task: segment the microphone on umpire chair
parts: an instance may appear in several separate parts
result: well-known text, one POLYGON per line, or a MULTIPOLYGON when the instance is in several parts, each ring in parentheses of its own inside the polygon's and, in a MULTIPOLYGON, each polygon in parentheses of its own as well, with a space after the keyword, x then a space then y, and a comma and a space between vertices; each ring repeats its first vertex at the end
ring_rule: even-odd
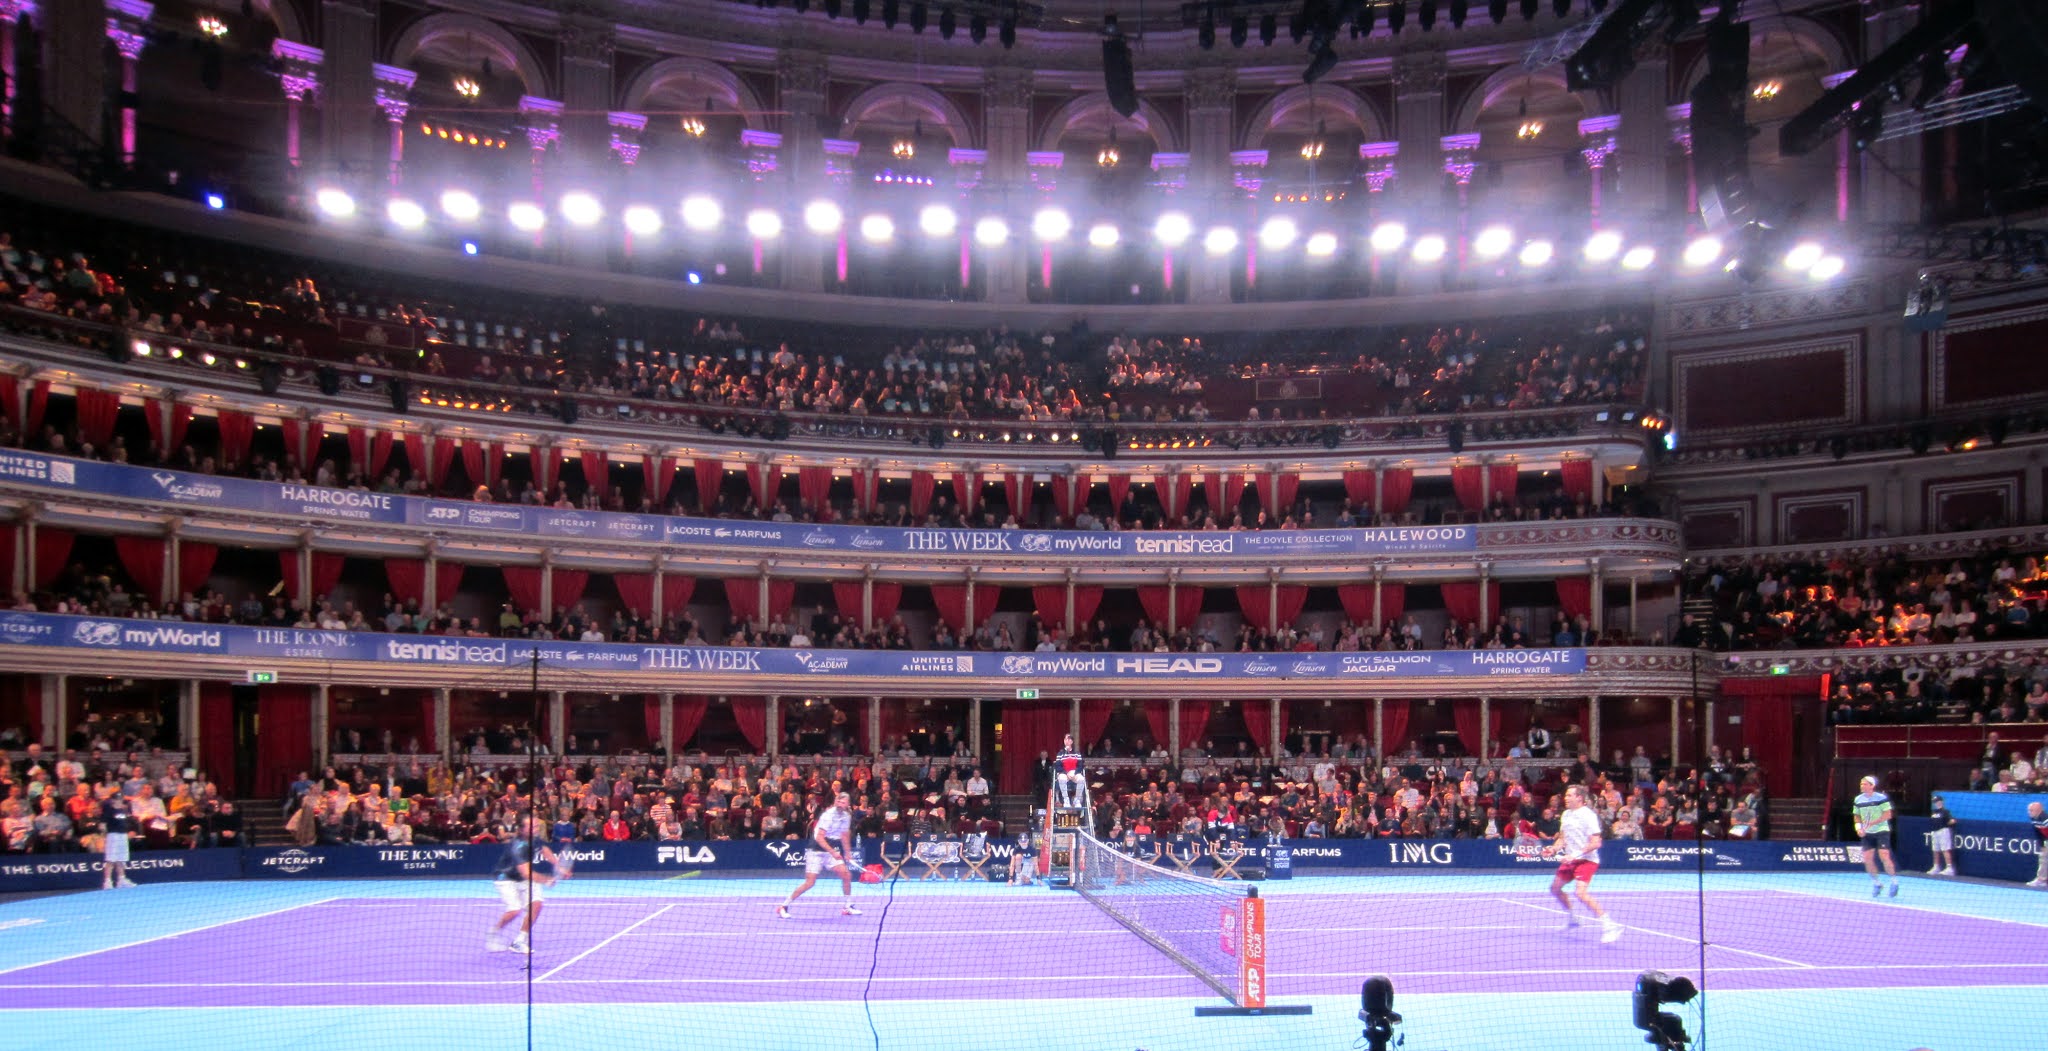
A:
POLYGON ((1366 1025, 1362 1037, 1367 1043, 1368 1051, 1386 1051, 1395 1028, 1402 1020, 1402 1016, 1392 1011, 1393 989, 1390 979, 1384 976, 1372 976, 1362 984, 1360 1020, 1366 1025))

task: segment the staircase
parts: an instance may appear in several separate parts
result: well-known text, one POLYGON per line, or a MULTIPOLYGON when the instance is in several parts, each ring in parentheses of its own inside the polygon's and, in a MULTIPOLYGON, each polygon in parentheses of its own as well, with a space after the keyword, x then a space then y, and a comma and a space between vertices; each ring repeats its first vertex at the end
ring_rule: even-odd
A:
POLYGON ((242 814, 245 843, 250 846, 274 846, 289 845, 291 841, 277 800, 268 798, 236 800, 237 809, 242 814))
POLYGON ((1694 595, 1683 600, 1680 609, 1682 615, 1691 615, 1698 624, 1704 625, 1711 624, 1715 619, 1715 604, 1711 597, 1700 595, 1694 595))
POLYGON ((1013 836, 1029 825, 1034 796, 1028 794, 1000 795, 995 798, 998 816, 1003 823, 1005 836, 1013 836))
POLYGON ((1824 839, 1827 814, 1827 801, 1820 797, 1793 797, 1770 800, 1767 806, 1766 824, 1769 831, 1768 838, 1774 840, 1813 840, 1824 839))

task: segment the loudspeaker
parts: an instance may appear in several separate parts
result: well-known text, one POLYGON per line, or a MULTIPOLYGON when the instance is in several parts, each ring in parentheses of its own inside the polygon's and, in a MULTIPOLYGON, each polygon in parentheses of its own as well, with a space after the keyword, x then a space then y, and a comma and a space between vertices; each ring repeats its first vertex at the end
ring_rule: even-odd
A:
POLYGON ((564 425, 573 425, 577 423, 579 416, 579 405, 573 398, 563 397, 558 401, 558 414, 564 425))
POLYGON ((1135 86, 1132 53, 1128 42, 1120 36, 1104 39, 1102 48, 1106 95, 1113 109, 1126 118, 1134 116, 1139 108, 1139 101, 1135 86))
POLYGON ((1464 447, 1465 435, 1465 424, 1460 421, 1453 421, 1446 426, 1446 433, 1448 449, 1453 453, 1461 453, 1464 447))
POLYGON ((316 372, 316 383, 318 388, 323 395, 334 396, 338 394, 341 386, 341 377, 337 370, 331 366, 322 365, 316 372))
POLYGON ((260 390, 267 395, 273 395, 279 392, 284 375, 282 367, 274 362, 266 362, 259 367, 258 376, 260 390))
POLYGON ((1119 443, 1117 434, 1112 430, 1104 430, 1101 435, 1102 445, 1101 452, 1104 459, 1108 460, 1116 458, 1119 443))
POLYGON ((393 411, 402 414, 409 411, 410 399, 407 384, 402 379, 392 378, 387 381, 386 386, 387 392, 393 411))
POLYGON ((1758 217, 1748 167, 1748 140, 1752 134, 1744 119, 1748 94, 1748 53, 1750 32, 1748 24, 1716 19, 1707 29, 1708 74, 1690 92, 1693 154, 1699 175, 1701 214, 1708 230, 1744 226, 1758 217))

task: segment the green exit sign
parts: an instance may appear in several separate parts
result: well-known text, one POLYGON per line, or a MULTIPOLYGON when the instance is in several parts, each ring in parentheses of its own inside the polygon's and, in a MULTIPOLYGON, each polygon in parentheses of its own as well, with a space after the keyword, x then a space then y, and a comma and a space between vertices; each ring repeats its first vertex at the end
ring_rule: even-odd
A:
POLYGON ((1790 664, 1773 664, 1769 670, 1770 674, 1775 675, 1785 675, 1790 673, 1791 669, 1790 664))
POLYGON ((252 670, 247 672, 247 681, 252 684, 275 684, 278 680, 278 674, 273 671, 266 671, 252 670))
POLYGON ((1015 698, 1019 700, 1035 700, 1039 698, 1039 690, 1034 688, 1020 688, 1015 691, 1015 698))

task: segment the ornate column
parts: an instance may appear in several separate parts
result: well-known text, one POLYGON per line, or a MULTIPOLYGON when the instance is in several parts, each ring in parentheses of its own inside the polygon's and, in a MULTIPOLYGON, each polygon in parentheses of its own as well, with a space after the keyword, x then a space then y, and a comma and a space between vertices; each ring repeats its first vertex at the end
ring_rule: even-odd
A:
POLYGON ((1457 135, 1444 136, 1439 141, 1443 156, 1443 172, 1456 184, 1460 226, 1462 230, 1466 223, 1469 206, 1469 187, 1476 168, 1476 156, 1480 138, 1479 133, 1465 133, 1457 135))
POLYGON ((311 743, 312 767, 316 770, 326 765, 329 757, 332 738, 330 731, 332 709, 330 684, 323 682, 314 685, 309 724, 311 743))
MULTIPOLYGON (((781 169, 787 192, 794 201, 808 200, 825 188, 822 120, 825 114, 825 93, 828 79, 825 53, 803 48, 785 48, 777 54, 777 93, 780 101, 781 169)), ((785 233, 779 254, 781 288, 796 291, 821 291, 824 286, 821 256, 816 243, 821 236, 799 227, 785 233)), ((838 258, 844 256, 845 232, 843 228, 830 236, 838 258)))
POLYGON ((1581 143, 1580 151, 1590 174, 1590 214, 1597 220, 1602 214, 1603 191, 1609 159, 1613 157, 1618 147, 1618 130, 1622 119, 1616 115, 1603 115, 1582 119, 1578 124, 1581 143))
POLYGON ((1491 564, 1490 560, 1481 560, 1478 564, 1479 573, 1478 610, 1479 617, 1478 630, 1482 634, 1490 628, 1493 616, 1499 612, 1490 609, 1489 595, 1490 591, 1489 587, 1491 564))
POLYGON ((1385 697, 1374 697, 1372 701, 1373 710, 1372 719, 1372 728, 1375 757, 1375 762, 1383 760, 1386 753, 1386 743, 1384 739, 1384 709, 1385 697))
POLYGON ((1491 699, 1482 695, 1479 699, 1479 725, 1480 743, 1479 758, 1483 761, 1490 757, 1490 752, 1492 745, 1492 738, 1490 727, 1491 699))
MULTIPOLYGON (((1923 191, 1922 136, 1915 134, 1873 143, 1864 151, 1863 222, 1870 223, 1919 224, 1923 191)), ((1920 22, 1920 4, 1906 0, 1864 0, 1863 55, 1879 55, 1920 22)))
POLYGON ((59 673, 40 675, 40 704, 42 711, 42 743, 49 748, 60 747, 68 737, 68 706, 65 702, 68 690, 68 675, 59 673))
POLYGON ((1672 696, 1670 714, 1670 754, 1672 767, 1676 767, 1681 760, 1682 736, 1681 738, 1683 698, 1672 696))
POLYGON ((1180 750, 1182 714, 1181 699, 1177 697, 1169 699, 1169 732, 1171 739, 1166 744, 1173 763, 1177 765, 1180 761, 1180 750))
MULTIPOLYGON (((1199 242, 1202 219, 1224 214, 1238 195, 1235 176, 1234 123, 1237 90, 1234 70, 1213 67, 1191 70, 1183 81, 1188 115, 1188 186, 1197 226, 1195 237, 1199 242)), ((1198 250, 1194 241, 1184 248, 1189 260, 1189 303, 1228 303, 1232 297, 1229 262, 1198 250)))
POLYGON ((518 104, 519 123, 529 143, 532 166, 532 192, 537 199, 544 194, 546 164, 550 151, 561 140, 561 120, 565 107, 560 101, 532 96, 522 96, 518 104))
MULTIPOLYGON (((1264 181, 1264 170, 1269 161, 1269 151, 1263 150, 1234 151, 1230 156, 1232 176, 1233 192, 1227 201, 1219 201, 1219 213, 1228 215, 1236 210, 1231 205, 1239 195, 1247 195, 1256 200, 1264 181)), ((1257 274, 1256 268, 1258 243, 1255 236, 1247 236, 1242 241, 1244 254, 1245 276, 1247 287, 1255 286, 1257 274)), ((1220 301, 1228 302, 1228 287, 1220 301)))
POLYGON ((374 155, 371 132, 376 103, 372 67, 378 52, 376 17, 380 4, 375 0, 323 0, 321 31, 323 63, 320 76, 322 107, 321 130, 324 166, 345 171, 365 169, 374 155))
POLYGON ((969 737, 970 751, 975 755, 975 765, 983 765, 982 754, 982 721, 983 699, 975 696, 970 703, 969 737))
POLYGON ((562 124, 562 146, 572 169, 580 173, 601 169, 611 143, 606 117, 613 101, 613 65, 615 32, 611 22, 587 16, 565 16, 561 30, 561 82, 565 112, 562 124))
MULTIPOLYGON (((671 760, 680 750, 680 743, 673 741, 674 725, 674 705, 675 693, 662 691, 659 695, 659 707, 657 729, 660 739, 659 743, 663 746, 671 760)), ((774 711, 778 698, 771 696, 768 701, 770 721, 769 726, 774 727, 774 711)), ((768 749, 771 755, 778 749, 772 734, 768 749)))
MULTIPOLYGON (((1852 164, 1855 152, 1850 131, 1845 127, 1836 134, 1835 203, 1835 218, 1838 223, 1847 223, 1850 219, 1852 196, 1852 164)), ((1854 74, 1855 70, 1850 69, 1822 78, 1823 89, 1831 90, 1854 74)))
POLYGON ((17 24, 21 19, 32 16, 37 8, 32 0, 0 0, 0 142, 11 138, 13 126, 13 106, 19 69, 19 57, 17 53, 17 24))
POLYGON ((608 113, 609 149, 620 164, 630 168, 636 163, 641 149, 641 138, 647 123, 647 117, 643 114, 617 111, 608 113))
POLYGON ((1406 204, 1425 206, 1435 204, 1435 192, 1442 186, 1437 160, 1444 129, 1445 84, 1448 66, 1444 51, 1434 47, 1403 52, 1394 59, 1395 126, 1400 147, 1396 160, 1400 192, 1406 204))
POLYGON ((1622 159, 1615 183, 1614 210, 1633 216, 1666 213, 1668 142, 1663 121, 1669 90, 1669 46, 1659 37, 1637 48, 1635 69, 1614 89, 1618 108, 1617 155, 1622 159))
POLYGON ((1588 713, 1587 744, 1595 763, 1599 762, 1602 753, 1601 736, 1601 714, 1600 695, 1594 694, 1588 697, 1588 713))
POLYGON ((288 162, 294 170, 302 166, 302 105, 317 94, 323 54, 320 49, 280 39, 273 41, 272 58, 277 67, 281 87, 286 99, 286 137, 285 148, 288 162))
POLYGON ((1392 141, 1362 143, 1359 148, 1360 175, 1366 182, 1371 199, 1371 210, 1377 211, 1388 189, 1395 182, 1400 143, 1392 141))
POLYGON ((433 738, 437 745, 439 754, 446 756, 454 752, 451 744, 452 716, 452 690, 447 687, 436 687, 433 692, 433 724, 431 730, 433 738))
MULTIPOLYGON (((780 695, 769 695, 765 702, 765 752, 771 763, 779 756, 781 744, 780 695)), ((677 746, 665 738, 673 731, 673 694, 665 695, 668 722, 663 724, 664 744, 671 758, 676 754, 677 746)))
POLYGON ((120 95, 118 96, 121 156, 124 167, 132 167, 135 161, 136 149, 136 93, 138 89, 138 59, 147 42, 147 28, 154 6, 146 0, 106 0, 106 34, 120 55, 121 63, 120 95))
POLYGON ((203 739, 199 725, 200 706, 199 701, 199 681, 189 679, 178 682, 179 734, 179 745, 188 752, 188 765, 198 769, 204 769, 207 758, 201 751, 200 744, 203 739))
MULTIPOLYGON (((983 79, 983 104, 986 156, 979 196, 1002 210, 1012 202, 1021 205, 1031 183, 1026 157, 1030 151, 1030 108, 1034 90, 1034 73, 1029 69, 998 65, 985 71, 983 79)), ((1006 245, 977 247, 987 273, 982 294, 985 302, 1016 304, 1026 301, 1028 268, 1025 241, 1014 235, 1006 245)))
POLYGON ((1685 215, 1689 217, 1697 214, 1699 207, 1697 173, 1693 151, 1693 142, 1690 124, 1691 106, 1688 102, 1667 106, 1666 115, 1670 143, 1678 148, 1683 155, 1686 174, 1685 215))
POLYGON ((871 695, 867 712, 869 753, 878 755, 883 752, 881 708, 882 697, 871 695))
POLYGON ((418 76, 412 71, 379 63, 372 66, 375 102, 388 125, 387 178, 392 186, 400 185, 402 175, 406 116, 409 110, 409 94, 418 76))
POLYGON ((563 752, 566 738, 567 716, 565 691, 555 690, 549 692, 549 700, 547 718, 548 750, 551 755, 560 756, 563 752))
POLYGON ((1591 621, 1590 627, 1594 633, 1604 632, 1605 601, 1604 594, 1605 585, 1604 568, 1602 561, 1596 558, 1589 560, 1591 621))

